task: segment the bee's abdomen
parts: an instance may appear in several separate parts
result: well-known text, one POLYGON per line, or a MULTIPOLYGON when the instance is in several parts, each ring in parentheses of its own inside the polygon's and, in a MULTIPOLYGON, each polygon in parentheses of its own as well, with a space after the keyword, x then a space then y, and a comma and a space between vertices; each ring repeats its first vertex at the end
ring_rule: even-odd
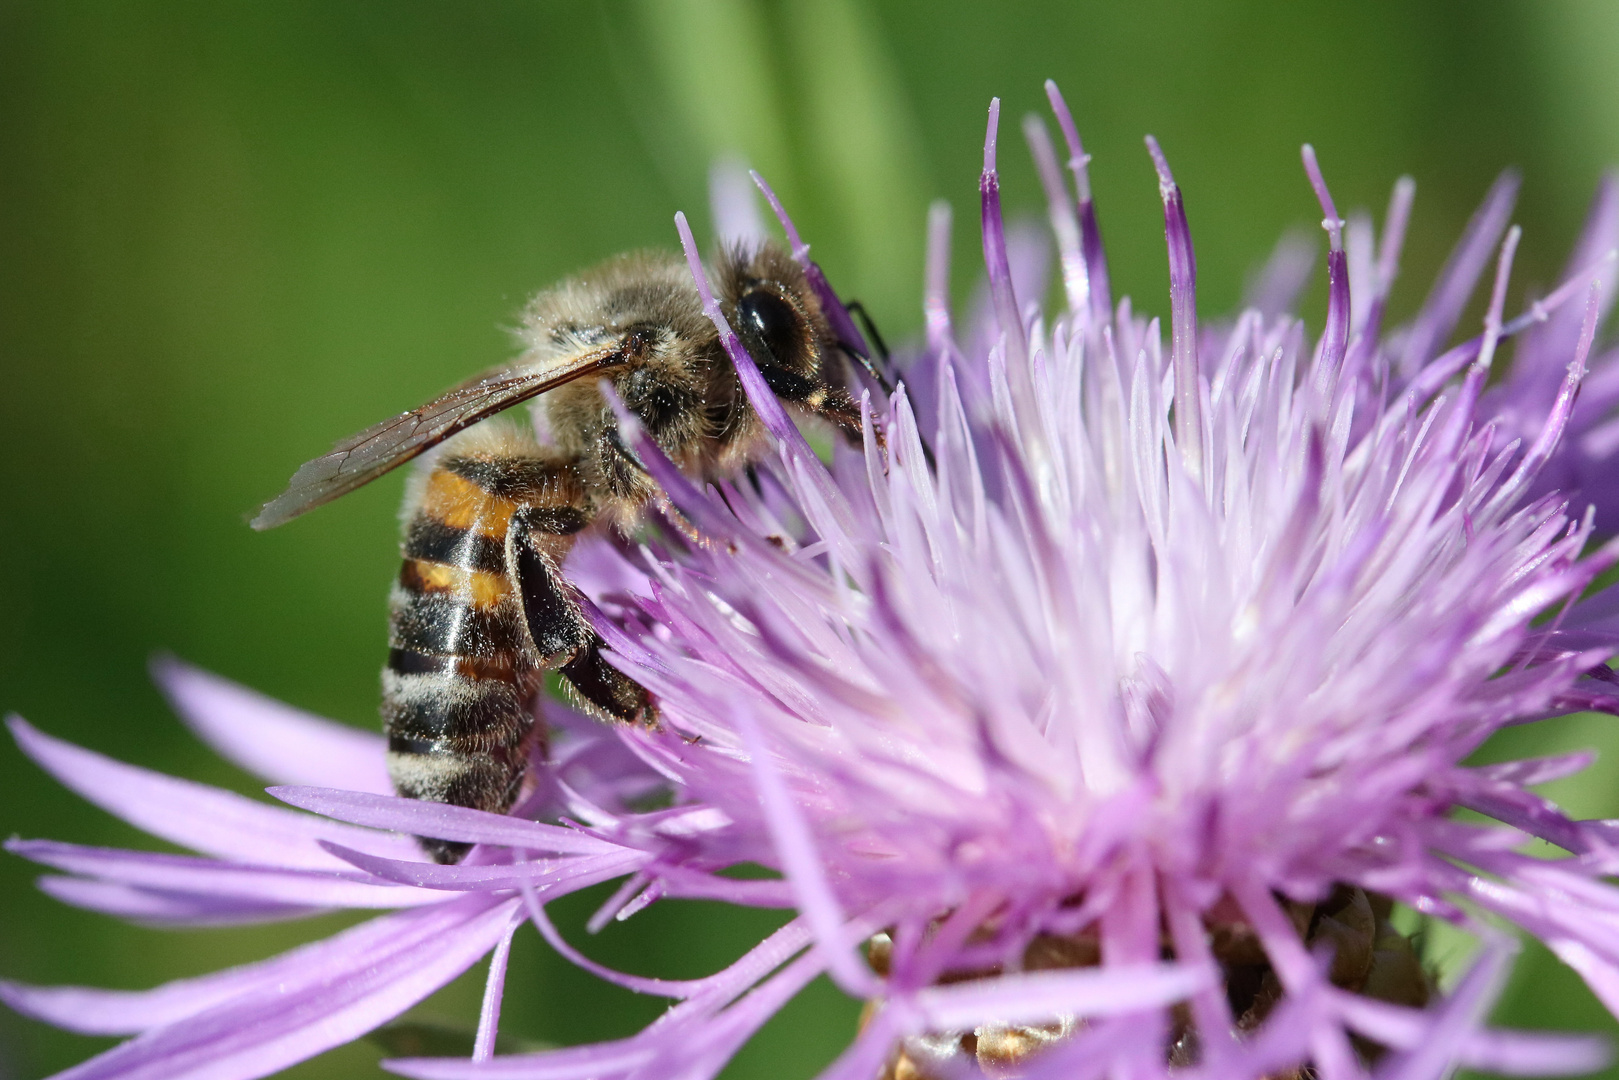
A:
MULTIPOLYGON (((382 715, 389 742, 388 764, 396 789, 404 796, 503 813, 513 804, 524 776, 534 725, 531 707, 542 677, 527 645, 522 612, 505 564, 505 534, 517 504, 500 493, 501 462, 478 462, 479 470, 465 468, 465 459, 448 459, 430 473, 420 502, 407 521, 403 565, 391 595, 389 656, 383 673, 382 715)), ((428 839, 424 846, 440 861, 456 861, 467 846, 428 839)))

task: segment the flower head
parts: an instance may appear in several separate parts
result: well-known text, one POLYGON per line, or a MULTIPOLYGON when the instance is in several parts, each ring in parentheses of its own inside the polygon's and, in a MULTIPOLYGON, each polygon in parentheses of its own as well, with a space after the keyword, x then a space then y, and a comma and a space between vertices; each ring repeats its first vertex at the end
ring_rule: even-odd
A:
MULTIPOLYGON (((1606 183, 1566 281, 1517 319, 1503 310, 1518 230, 1507 231, 1512 182, 1497 184, 1413 322, 1392 332, 1382 326, 1413 188, 1397 184, 1380 240, 1364 217, 1340 220, 1311 148, 1303 156, 1328 232, 1328 312, 1314 341, 1286 309, 1291 263, 1280 263, 1258 305, 1228 324, 1199 323, 1189 218, 1163 152, 1149 139, 1164 206, 1171 284, 1169 333, 1112 298, 1081 145, 1062 98, 1049 86, 1073 187, 1040 121, 1025 126, 1048 197, 1066 304, 1047 315, 1025 253, 1002 225, 992 105, 981 194, 988 299, 960 335, 948 303, 947 211, 933 217, 924 345, 898 366, 898 388, 868 387, 864 446, 818 459, 726 325, 681 217, 695 284, 777 449, 748 479, 698 487, 623 413, 619 427, 666 493, 682 527, 581 550, 572 569, 617 664, 659 697, 660 731, 608 730, 559 712, 563 736, 532 797, 509 818, 389 797, 366 738, 288 718, 296 739, 352 747, 317 766, 274 760, 231 714, 287 715, 184 668, 166 674, 181 708, 271 779, 313 786, 271 789, 321 819, 139 773, 19 728, 26 749, 74 788, 205 860, 18 843, 14 849, 80 876, 48 886, 69 901, 134 917, 196 922, 286 916, 336 905, 407 909, 268 963, 138 995, 6 987, 15 1008, 90 1031, 144 1032, 73 1076, 257 1076, 380 1022, 496 948, 474 1059, 412 1059, 389 1066, 416 1077, 709 1077, 796 990, 822 971, 869 1004, 868 1020, 826 1077, 1205 1073, 1238 1080, 1309 1067, 1325 1078, 1437 1076, 1460 1063, 1507 1073, 1582 1072, 1604 1060, 1593 1041, 1482 1029, 1511 950, 1498 918, 1543 938, 1619 1013, 1619 893, 1602 880, 1619 868, 1609 823, 1572 821, 1529 787, 1583 767, 1584 757, 1473 768, 1466 760, 1497 729, 1573 710, 1619 708, 1607 665, 1619 642, 1606 594, 1583 595, 1619 551, 1591 539, 1614 505, 1601 484, 1616 368, 1590 350, 1611 293, 1619 195, 1606 183), (729 969, 686 983, 641 979, 599 969, 561 941, 543 908, 557 894, 625 877, 601 918, 623 917, 670 895, 795 908, 799 916, 729 969), (505 944, 525 917, 576 963, 679 1004, 639 1035, 613 1043, 491 1060, 505 944), (1442 997, 1391 917, 1395 903, 1476 934, 1483 948, 1442 997), (462 866, 436 866, 382 829, 482 845, 462 866), (1468 297, 1495 263, 1483 332, 1445 351, 1468 297), (1549 861, 1518 850, 1532 835, 1569 853, 1549 861), (637 797, 662 786, 674 793, 668 809, 641 810, 637 797), (747 862, 781 872, 765 881, 720 873, 747 862), (1515 338, 1512 371, 1491 384, 1498 353, 1515 338), (1463 807, 1497 824, 1458 822, 1463 807)), ((867 347, 766 187, 765 191, 850 349, 867 347)), ((723 215, 746 238, 748 214, 723 215)))

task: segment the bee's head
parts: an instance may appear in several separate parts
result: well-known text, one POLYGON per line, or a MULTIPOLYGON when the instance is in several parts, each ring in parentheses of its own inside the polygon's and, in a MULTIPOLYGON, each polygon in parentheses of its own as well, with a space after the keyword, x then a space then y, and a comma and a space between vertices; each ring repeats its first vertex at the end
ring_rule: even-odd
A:
POLYGON ((731 252, 723 262, 722 287, 729 301, 727 314, 741 342, 771 390, 782 400, 801 404, 812 410, 820 409, 829 384, 828 358, 834 354, 834 335, 802 268, 777 245, 767 244, 751 251, 731 252))
POLYGON ((700 432, 704 382, 697 364, 699 354, 689 335, 683 335, 667 326, 649 325, 633 329, 627 337, 637 345, 611 378, 615 391, 630 411, 636 415, 651 434, 672 451, 700 432))

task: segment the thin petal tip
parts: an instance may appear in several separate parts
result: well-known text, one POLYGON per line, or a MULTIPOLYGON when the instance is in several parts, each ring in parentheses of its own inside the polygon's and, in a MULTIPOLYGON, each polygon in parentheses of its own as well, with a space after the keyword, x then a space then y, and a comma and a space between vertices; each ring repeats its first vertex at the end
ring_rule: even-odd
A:
POLYGON ((1161 196, 1166 202, 1176 193, 1177 186, 1166 157, 1155 137, 1149 134, 1144 137, 1145 144, 1152 159, 1159 183, 1161 196))
POLYGON ((984 161, 983 170, 986 177, 990 177, 996 175, 996 148, 1000 110, 1000 99, 996 97, 991 100, 989 108, 984 149, 984 161))
POLYGON ((167 650, 156 650, 148 657, 147 667, 150 677, 161 686, 172 678, 196 669, 167 650))
POLYGON ((21 1015, 39 1019, 37 1012, 30 1008, 33 987, 23 983, 0 979, 0 1003, 21 1015))
POLYGON ((1306 143, 1301 146, 1301 156, 1308 179, 1324 215, 1322 226, 1329 236, 1332 250, 1337 251, 1343 249, 1342 232, 1346 224, 1338 215, 1335 205, 1320 168, 1313 145, 1306 143))

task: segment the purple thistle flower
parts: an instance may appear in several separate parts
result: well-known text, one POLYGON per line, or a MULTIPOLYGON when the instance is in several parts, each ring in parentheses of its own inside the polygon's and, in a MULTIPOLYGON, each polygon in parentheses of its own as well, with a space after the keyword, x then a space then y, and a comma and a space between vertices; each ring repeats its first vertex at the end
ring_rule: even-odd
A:
MULTIPOLYGON (((316 720, 176 663, 158 670, 179 711, 216 749, 270 780, 287 810, 117 763, 14 724, 23 750, 77 793, 198 857, 12 841, 11 850, 61 871, 41 885, 66 902, 140 921, 198 925, 291 917, 344 906, 395 911, 272 960, 139 993, 0 985, 13 1009, 80 1031, 135 1036, 63 1077, 259 1077, 381 1024, 494 950, 474 1058, 391 1061, 416 1078, 711 1078, 781 1005, 821 972, 868 1004, 867 1021, 823 1078, 1181 1076, 1425 1080, 1462 1065, 1522 1076, 1585 1072, 1607 1061, 1600 1040, 1483 1028, 1513 951, 1502 920, 1541 938, 1619 1014, 1619 826, 1571 819, 1530 788, 1585 767, 1585 755, 1469 767, 1468 756, 1499 728, 1583 709, 1619 712, 1608 661, 1619 649, 1619 604, 1586 590, 1619 554, 1592 539, 1619 511, 1605 463, 1618 446, 1619 352, 1591 355, 1612 296, 1619 186, 1606 180, 1563 284, 1509 320, 1504 295, 1519 232, 1507 229, 1515 180, 1498 181, 1410 325, 1382 327, 1414 187, 1398 183, 1380 239, 1364 215, 1340 221, 1312 149, 1303 158, 1329 233, 1327 318, 1313 345, 1285 307, 1301 278, 1285 249, 1255 306, 1229 323, 1199 322, 1189 217, 1163 151, 1149 138, 1165 212, 1171 283, 1169 334, 1112 297, 1081 145, 1063 100, 1048 83, 1070 177, 1038 119, 1024 125, 1048 200, 1066 306, 1042 311, 1038 247, 1002 225, 993 104, 980 191, 988 299, 959 332, 948 304, 948 210, 931 218, 925 344, 905 360, 894 394, 867 392, 864 453, 839 446, 823 465, 724 322, 683 217, 676 218, 697 288, 777 449, 750 481, 698 487, 621 411, 620 428, 691 528, 649 533, 638 547, 582 546, 569 568, 616 663, 660 698, 660 731, 608 728, 548 705, 557 738, 532 795, 507 817, 389 795, 380 740, 316 720), (683 895, 797 910, 797 917, 730 967, 702 980, 662 981, 604 970, 566 945, 544 910, 553 897, 622 878, 598 923, 683 895), (522 921, 587 971, 677 1003, 635 1037, 530 1055, 492 1056, 506 952, 522 921), (1472 965, 1439 995, 1389 913, 1395 902, 1479 939, 1472 965), (1493 255, 1495 269, 1482 333, 1444 351, 1493 255), (480 845, 458 866, 423 861, 411 834, 480 845), (774 880, 722 876, 743 862, 779 870, 774 880), (1567 852, 1558 860, 1523 853, 1530 836, 1567 852), (1511 340, 1512 369, 1489 386, 1498 352, 1511 340), (667 788, 668 809, 636 809, 667 788), (1457 821, 1463 807, 1496 824, 1457 821)), ((865 343, 767 186, 792 248, 851 348, 865 343)), ((738 237, 758 228, 729 180, 718 218, 738 237)))

